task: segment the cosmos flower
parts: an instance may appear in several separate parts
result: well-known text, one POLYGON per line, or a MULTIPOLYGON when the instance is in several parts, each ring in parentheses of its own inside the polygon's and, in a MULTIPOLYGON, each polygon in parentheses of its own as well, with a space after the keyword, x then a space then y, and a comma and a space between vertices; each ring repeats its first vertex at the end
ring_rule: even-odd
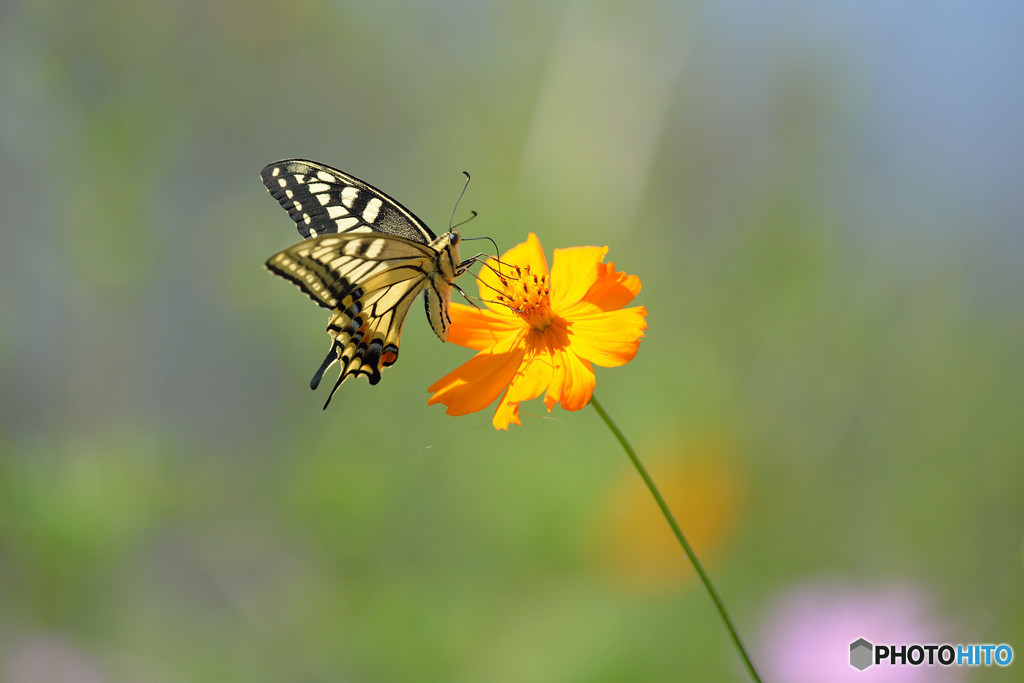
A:
POLYGON ((519 424, 519 403, 543 395, 549 413, 556 403, 568 410, 578 410, 589 403, 596 383, 593 366, 614 367, 633 360, 647 325, 644 306, 624 308, 642 288, 638 277, 615 271, 613 263, 603 263, 608 247, 579 247, 555 250, 553 265, 550 271, 538 238, 532 232, 525 241, 503 254, 500 265, 493 259, 480 271, 479 282, 484 310, 453 303, 450 308, 451 324, 448 341, 480 352, 473 358, 430 386, 429 404, 445 403, 449 415, 462 415, 482 410, 501 396, 492 423, 497 429, 507 429, 509 424, 519 424))

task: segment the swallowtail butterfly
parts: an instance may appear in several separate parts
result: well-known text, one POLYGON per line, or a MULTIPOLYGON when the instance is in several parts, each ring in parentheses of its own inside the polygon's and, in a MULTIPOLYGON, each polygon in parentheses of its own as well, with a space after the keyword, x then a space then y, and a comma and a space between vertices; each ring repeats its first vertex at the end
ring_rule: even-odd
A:
POLYGON ((307 160, 291 159, 271 163, 262 170, 261 179, 270 193, 290 215, 304 240, 270 257, 265 265, 269 271, 294 283, 313 301, 331 311, 327 331, 333 341, 324 361, 313 376, 309 386, 315 390, 329 366, 340 363, 340 374, 324 405, 325 409, 341 384, 351 376, 365 376, 372 386, 381 379, 380 370, 397 362, 402 325, 415 298, 423 291, 427 317, 437 337, 446 342, 450 323, 448 308, 453 283, 475 260, 459 261, 460 233, 454 229, 437 237, 420 219, 394 199, 364 181, 326 165, 307 160))

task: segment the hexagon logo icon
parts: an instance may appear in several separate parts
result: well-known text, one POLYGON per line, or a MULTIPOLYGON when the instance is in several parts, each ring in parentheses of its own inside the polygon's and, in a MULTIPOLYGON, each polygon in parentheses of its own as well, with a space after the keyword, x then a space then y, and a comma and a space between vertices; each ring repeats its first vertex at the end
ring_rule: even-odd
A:
POLYGON ((872 665, 873 645, 863 637, 850 644, 850 665, 859 670, 862 671, 872 665))

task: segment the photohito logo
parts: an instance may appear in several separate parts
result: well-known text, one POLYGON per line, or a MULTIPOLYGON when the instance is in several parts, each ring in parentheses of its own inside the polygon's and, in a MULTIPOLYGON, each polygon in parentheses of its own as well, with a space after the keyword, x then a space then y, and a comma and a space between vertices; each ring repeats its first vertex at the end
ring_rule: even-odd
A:
POLYGON ((873 665, 908 666, 934 665, 947 666, 989 666, 996 665, 1004 667, 1010 665, 1013 659, 1013 648, 1006 644, 922 644, 900 645, 874 645, 862 637, 850 644, 850 665, 862 671, 873 665))

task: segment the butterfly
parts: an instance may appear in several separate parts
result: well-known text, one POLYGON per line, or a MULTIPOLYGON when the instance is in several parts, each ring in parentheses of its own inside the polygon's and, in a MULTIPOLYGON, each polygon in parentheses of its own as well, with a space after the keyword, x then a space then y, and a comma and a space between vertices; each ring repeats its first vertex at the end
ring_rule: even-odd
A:
POLYGON ((429 323, 440 340, 447 341, 450 323, 448 309, 453 283, 478 257, 459 261, 460 232, 452 229, 438 237, 408 209, 374 186, 330 166, 307 160, 291 159, 270 163, 260 173, 265 187, 291 216, 304 240, 270 257, 264 265, 270 272, 294 283, 313 301, 331 311, 327 329, 333 343, 309 385, 316 390, 326 371, 335 363, 340 363, 340 374, 323 408, 347 378, 364 375, 372 386, 379 382, 381 369, 395 363, 399 354, 399 340, 405 318, 414 300, 422 291, 429 323))

